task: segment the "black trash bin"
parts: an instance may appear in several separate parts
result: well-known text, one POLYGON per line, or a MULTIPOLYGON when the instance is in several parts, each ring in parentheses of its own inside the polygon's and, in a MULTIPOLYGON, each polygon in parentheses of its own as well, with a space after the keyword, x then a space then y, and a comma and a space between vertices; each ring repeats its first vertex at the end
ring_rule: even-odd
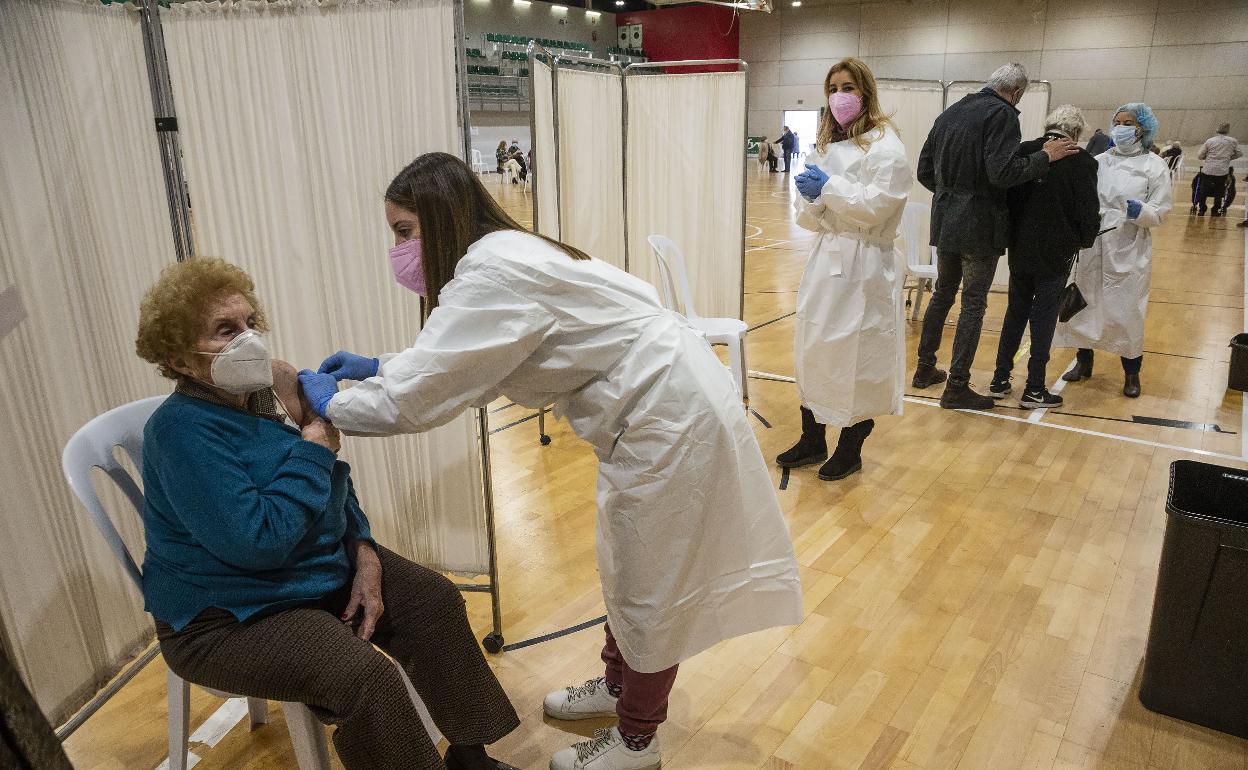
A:
POLYGON ((1174 461, 1171 466, 1171 479, 1167 504, 1168 520, 1164 539, 1140 692, 1141 703, 1151 710, 1248 739, 1248 471, 1192 461, 1174 461))
POLYGON ((1228 389, 1244 392, 1248 392, 1248 333, 1242 333, 1234 336, 1229 345, 1231 349, 1228 382, 1228 389))

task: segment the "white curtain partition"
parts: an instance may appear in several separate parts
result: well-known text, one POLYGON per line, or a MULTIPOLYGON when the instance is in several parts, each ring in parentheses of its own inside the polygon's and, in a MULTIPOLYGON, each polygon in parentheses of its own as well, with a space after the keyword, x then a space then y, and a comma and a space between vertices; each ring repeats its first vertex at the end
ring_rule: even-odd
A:
POLYGON ((530 62, 532 69, 532 161, 535 231, 556 239, 560 238, 559 183, 556 153, 557 138, 555 124, 554 75, 550 64, 533 57, 530 62))
POLYGON ((580 71, 562 67, 558 71, 557 89, 559 124, 559 195, 561 207, 562 240, 622 269, 626 268, 625 259, 623 156, 623 93, 619 74, 580 71))
MULTIPOLYGON (((371 354, 399 351, 410 344, 421 328, 418 298, 394 283, 385 252, 393 243, 383 215, 383 192, 394 175, 417 155, 433 150, 458 153, 453 8, 450 0, 370 0, 324 4, 309 0, 283 2, 179 3, 161 11, 175 100, 178 111, 199 254, 224 257, 252 273, 272 324, 276 354, 300 367, 315 368, 324 356, 340 348, 371 354)), ((488 567, 479 460, 473 415, 467 415, 427 435, 386 439, 347 439, 343 448, 377 539, 400 553, 427 565, 455 572, 484 573, 488 567)))
MULTIPOLYGON (((880 103, 885 114, 890 115, 905 146, 912 173, 917 171, 918 159, 924 143, 933 123, 944 109, 944 86, 939 80, 918 81, 879 79, 877 84, 880 103)), ((908 199, 930 205, 932 194, 916 182, 908 199)))
POLYGON ((653 233, 670 237, 683 249, 697 312, 705 316, 742 318, 743 311, 742 259, 744 220, 742 200, 744 177, 739 159, 745 143, 746 76, 744 72, 700 74, 628 74, 626 78, 626 157, 629 271, 658 285, 657 264, 645 237, 653 233))
MULTIPOLYGON (((59 454, 71 435, 97 414, 132 400, 167 392, 167 383, 133 353, 141 293, 175 257, 137 12, 120 6, 58 0, 3 0, 0 4, 0 230, 0 387, 0 430, 8 446, 0 470, 0 640, 51 721, 62 722, 151 637, 151 625, 138 594, 63 481, 59 454)), ((115 494, 104 500, 118 515, 119 530, 138 553, 143 546, 140 520, 115 494)))

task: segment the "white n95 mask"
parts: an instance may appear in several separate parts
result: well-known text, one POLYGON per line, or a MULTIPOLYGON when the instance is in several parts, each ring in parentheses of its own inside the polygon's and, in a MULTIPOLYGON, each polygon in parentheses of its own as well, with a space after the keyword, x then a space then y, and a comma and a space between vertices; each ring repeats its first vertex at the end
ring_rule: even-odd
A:
POLYGON ((201 353, 214 357, 210 371, 213 385, 234 395, 244 395, 273 385, 272 362, 262 335, 254 330, 248 330, 236 336, 220 353, 201 353))

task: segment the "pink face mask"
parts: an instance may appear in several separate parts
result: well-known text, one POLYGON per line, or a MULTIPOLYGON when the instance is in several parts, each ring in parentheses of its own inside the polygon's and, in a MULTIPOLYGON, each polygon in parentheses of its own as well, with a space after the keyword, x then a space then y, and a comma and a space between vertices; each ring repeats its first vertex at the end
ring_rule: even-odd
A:
POLYGON ((419 237, 404 242, 390 249, 388 253, 395 279, 397 283, 422 297, 426 297, 426 284, 421 243, 419 237))
POLYGON ((836 92, 828 95, 829 108, 837 122, 842 128, 848 127, 862 112, 862 100, 856 93, 848 92, 836 92))

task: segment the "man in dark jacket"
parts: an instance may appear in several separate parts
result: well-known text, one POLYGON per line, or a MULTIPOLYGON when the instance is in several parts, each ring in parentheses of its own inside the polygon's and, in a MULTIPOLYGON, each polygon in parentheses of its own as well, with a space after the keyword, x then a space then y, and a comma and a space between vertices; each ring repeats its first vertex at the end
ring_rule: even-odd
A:
POLYGON ((995 401, 970 390, 970 371, 979 341, 988 293, 998 260, 1010 241, 1006 189, 1043 176, 1052 162, 1079 152, 1078 145, 1068 139, 1052 139, 1031 155, 1016 155, 1021 139, 1017 106, 1029 83, 1021 64, 1008 64, 995 71, 985 88, 962 99, 939 115, 924 144, 918 163, 917 180, 934 193, 931 222, 931 244, 937 248, 937 280, 924 319, 913 386, 922 389, 945 380, 947 375, 935 366, 945 323, 961 284, 962 298, 948 381, 939 405, 952 409, 989 409, 995 401))
MULTIPOLYGON (((1098 164, 1089 153, 1082 151, 1075 155, 1053 163, 1045 177, 1009 189, 1008 200, 1011 221, 1009 298, 998 348, 996 368, 988 395, 1000 399, 1011 393, 1010 377, 1025 328, 1030 324, 1030 352, 1027 381, 1018 403, 1025 409, 1060 407, 1062 398, 1047 391, 1046 369, 1057 321, 1060 299, 1078 251, 1094 244, 1100 222, 1097 186, 1098 164)), ((1050 139, 1067 138, 1077 142, 1087 124, 1079 110, 1071 105, 1058 106, 1047 118, 1044 137, 1023 143, 1017 152, 1021 157, 1036 152, 1050 139)))
POLYGON ((1112 143, 1110 138, 1098 127, 1089 140, 1085 151, 1092 156, 1098 155, 1109 149, 1112 143))
POLYGON ((787 126, 784 126, 782 134, 779 141, 781 146, 784 158, 784 173, 790 173, 791 160, 796 151, 796 139, 794 135, 787 126))

